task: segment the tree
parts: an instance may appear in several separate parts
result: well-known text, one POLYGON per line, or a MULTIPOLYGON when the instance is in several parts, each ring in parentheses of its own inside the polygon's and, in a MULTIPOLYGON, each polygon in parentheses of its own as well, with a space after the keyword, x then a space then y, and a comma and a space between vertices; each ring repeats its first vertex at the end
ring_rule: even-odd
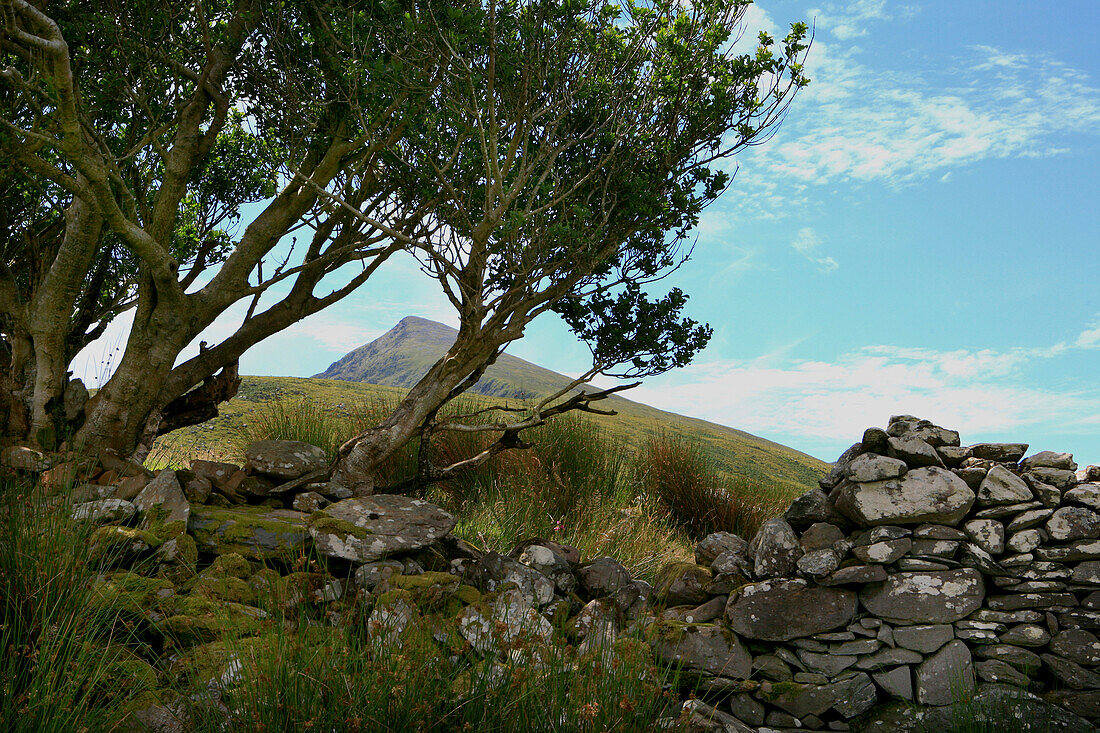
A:
MULTIPOLYGON (((520 418, 476 426, 435 420, 440 408, 470 386, 535 316, 555 310, 593 349, 593 373, 645 376, 685 363, 705 343, 710 330, 682 317, 683 293, 651 298, 648 289, 690 253, 683 247, 702 210, 729 185, 722 161, 770 136, 801 85, 806 28, 798 23, 779 43, 762 34, 753 54, 730 51, 748 2, 721 0, 697 5, 664 0, 615 4, 600 0, 286 2, 200 0, 191 8, 148 2, 42 3, 0 0, 4 25, 0 41, 0 141, 4 195, 22 215, 2 222, 0 302, 10 434, 42 444, 67 431, 86 448, 141 454, 157 434, 207 415, 235 388, 237 358, 251 345, 346 296, 399 253, 412 254, 438 283, 460 317, 458 340, 382 424, 352 439, 342 448, 333 478, 359 490, 370 490, 374 466, 410 440, 444 430, 496 430, 501 437, 486 454, 519 444, 520 431, 566 409, 587 409, 592 398, 559 394, 520 418), (127 308, 135 317, 121 360, 110 379, 80 410, 64 403, 73 349, 127 308), (249 312, 232 336, 177 365, 178 356, 215 318, 243 300, 249 312), (242 232, 232 226, 244 204, 265 202, 242 232), (289 234, 307 241, 286 251, 278 246, 289 234)), ((425 466, 425 479, 452 469, 425 466)))

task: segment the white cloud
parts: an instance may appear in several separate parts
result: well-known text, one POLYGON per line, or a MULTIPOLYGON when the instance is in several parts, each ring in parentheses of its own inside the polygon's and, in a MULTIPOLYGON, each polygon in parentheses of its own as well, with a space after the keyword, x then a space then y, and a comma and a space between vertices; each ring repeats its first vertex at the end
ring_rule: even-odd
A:
MULTIPOLYGON (((738 156, 739 175, 733 197, 740 215, 776 217, 802 208, 808 191, 840 183, 880 182, 897 187, 930 178, 949 179, 951 171, 985 159, 1062 155, 1070 148, 1065 136, 1076 134, 1095 135, 1100 126, 1100 89, 1093 79, 1049 54, 1019 53, 981 45, 958 49, 956 57, 909 61, 908 67, 886 68, 881 60, 870 66, 865 53, 845 40, 865 34, 868 24, 908 17, 912 10, 889 8, 878 0, 866 0, 842 6, 829 5, 814 11, 819 28, 830 32, 817 34, 805 65, 812 83, 800 93, 773 141, 738 156)), ((749 20, 771 30, 777 23, 761 12, 749 20)))
POLYGON ((804 227, 799 230, 792 243, 792 247, 825 274, 834 271, 840 266, 832 256, 819 256, 818 252, 821 243, 819 237, 811 227, 804 227))
POLYGON ((1080 333, 1075 342, 1075 345, 1080 348, 1100 348, 1100 321, 1092 324, 1080 333))
POLYGON ((868 425, 884 425, 891 414, 914 414, 963 432, 964 440, 1009 439, 1022 428, 1042 428, 1045 432, 1079 436, 1100 431, 1100 389, 1086 383, 1081 386, 1038 386, 1028 379, 1028 369, 1040 359, 1100 344, 1100 328, 1086 330, 1076 344, 1034 349, 961 349, 949 351, 881 345, 859 348, 828 362, 772 355, 755 359, 694 364, 667 378, 651 380, 630 397, 664 408, 729 425, 817 452, 827 459, 858 438, 868 425))

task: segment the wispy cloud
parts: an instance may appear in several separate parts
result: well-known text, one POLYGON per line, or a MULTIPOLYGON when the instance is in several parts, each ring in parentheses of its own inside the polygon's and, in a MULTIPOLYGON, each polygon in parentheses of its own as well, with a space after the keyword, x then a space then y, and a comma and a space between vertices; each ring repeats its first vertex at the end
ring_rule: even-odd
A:
MULTIPOLYGON (((949 180, 951 171, 986 159, 1050 156, 1067 152, 1073 134, 1095 135, 1100 126, 1100 87, 1088 75, 1046 53, 1020 53, 983 45, 959 49, 955 57, 910 61, 906 69, 871 67, 860 48, 847 41, 865 35, 870 22, 900 22, 913 14, 910 9, 889 7, 879 0, 863 0, 843 6, 831 4, 809 12, 816 17, 819 31, 807 59, 807 71, 813 82, 800 94, 774 140, 741 156, 734 197, 744 215, 773 217, 796 209, 814 190, 845 183, 881 183, 898 187, 931 178, 949 180)), ((777 24, 762 11, 748 20, 774 33, 777 24)))
POLYGON ((1091 384, 1040 386, 1028 378, 1030 369, 1043 360, 1078 350, 1100 346, 1100 323, 1072 341, 1041 348, 939 350, 882 345, 858 348, 827 362, 772 354, 760 358, 695 364, 664 380, 654 380, 637 390, 636 399, 803 446, 827 458, 859 437, 866 426, 885 423, 890 414, 915 414, 961 431, 968 440, 1017 434, 1020 428, 1041 427, 1047 432, 1067 435, 1100 432, 1100 389, 1091 384))
POLYGON ((832 256, 820 256, 819 251, 821 243, 820 238, 811 227, 802 227, 798 232, 792 242, 792 248, 812 263, 822 272, 828 273, 838 269, 839 265, 832 256))

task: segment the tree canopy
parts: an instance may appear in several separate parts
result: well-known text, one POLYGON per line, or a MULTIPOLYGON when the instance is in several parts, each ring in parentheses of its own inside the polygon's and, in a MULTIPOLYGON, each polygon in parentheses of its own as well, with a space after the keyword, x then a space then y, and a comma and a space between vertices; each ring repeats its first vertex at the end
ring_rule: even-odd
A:
MULTIPOLYGON (((202 0, 186 7, 160 3, 0 0, 0 204, 0 324, 8 434, 44 443, 66 433, 87 445, 140 453, 158 433, 208 416, 235 387, 237 359, 249 346, 352 293, 398 253, 412 254, 435 280, 459 316, 459 339, 385 422, 346 444, 334 476, 367 491, 372 467, 413 437, 433 431, 439 408, 468 388, 534 317, 553 310, 592 348, 594 373, 645 376, 685 364, 709 338, 709 329, 683 317, 684 293, 652 296, 653 285, 686 258, 700 213, 730 185, 725 159, 770 137, 804 79, 801 63, 808 39, 802 23, 778 41, 762 33, 748 53, 737 43, 747 1, 725 0, 692 4, 666 0, 616 4, 602 0, 280 2, 202 0), (86 404, 67 374, 72 357, 120 313, 133 309, 134 320, 121 361, 104 387, 86 404), (235 333, 177 364, 179 353, 219 316, 242 300, 251 306, 235 333), (260 212, 243 226, 242 206, 259 202, 260 212), (288 256, 276 247, 290 235, 296 240, 288 256)), ((494 423, 504 444, 557 409, 548 401, 519 423, 494 423)))

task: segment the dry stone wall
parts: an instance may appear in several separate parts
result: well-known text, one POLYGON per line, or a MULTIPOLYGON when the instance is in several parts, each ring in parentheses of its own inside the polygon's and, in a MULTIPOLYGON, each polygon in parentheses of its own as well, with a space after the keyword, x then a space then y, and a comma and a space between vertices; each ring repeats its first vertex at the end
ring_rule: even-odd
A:
POLYGON ((923 719, 934 724, 936 709, 962 699, 1012 697, 1021 719, 1001 722, 1007 730, 1093 730, 1100 713, 1100 468, 1079 471, 1070 454, 1043 452, 1026 457, 1027 444, 981 444, 963 447, 958 433, 910 416, 897 416, 884 429, 872 428, 837 461, 818 489, 799 497, 782 517, 768 521, 749 544, 733 536, 713 535, 701 544, 696 559, 712 572, 711 586, 731 587, 721 620, 734 632, 731 642, 749 653, 752 673, 741 683, 729 682, 728 711, 743 724, 761 729, 902 729, 923 719))
MULTIPOLYGON (((1042 452, 1027 456, 1027 444, 961 445, 959 434, 911 416, 898 416, 883 429, 871 428, 837 460, 828 476, 750 539, 721 531, 696 545, 694 562, 670 562, 651 587, 612 558, 582 558, 576 548, 536 537, 503 554, 481 552, 451 535, 456 519, 435 505, 405 496, 353 497, 344 487, 323 481, 324 455, 301 442, 265 441, 249 448, 245 466, 196 460, 189 469, 156 473, 110 455, 62 462, 20 448, 6 451, 10 469, 37 474, 47 487, 75 484, 73 518, 99 525, 92 537, 96 584, 106 596, 141 588, 149 634, 173 638, 187 656, 227 634, 260 634, 273 609, 311 607, 334 625, 366 621, 368 634, 397 646, 418 630, 454 630, 483 658, 509 659, 519 638, 538 644, 572 643, 584 653, 612 654, 623 639, 644 639, 656 657, 681 668, 682 722, 697 731, 949 731, 960 699, 1000 717, 983 729, 1015 731, 1094 731, 1100 713, 1100 467, 1079 470, 1069 454, 1042 452), (324 559, 322 567, 303 572, 294 562, 310 552, 324 559)), ((157 719, 157 711, 138 711, 140 719, 157 719)), ((222 690, 227 671, 210 683, 222 690)), ((655 730, 672 726, 671 720, 654 721, 655 730)))

